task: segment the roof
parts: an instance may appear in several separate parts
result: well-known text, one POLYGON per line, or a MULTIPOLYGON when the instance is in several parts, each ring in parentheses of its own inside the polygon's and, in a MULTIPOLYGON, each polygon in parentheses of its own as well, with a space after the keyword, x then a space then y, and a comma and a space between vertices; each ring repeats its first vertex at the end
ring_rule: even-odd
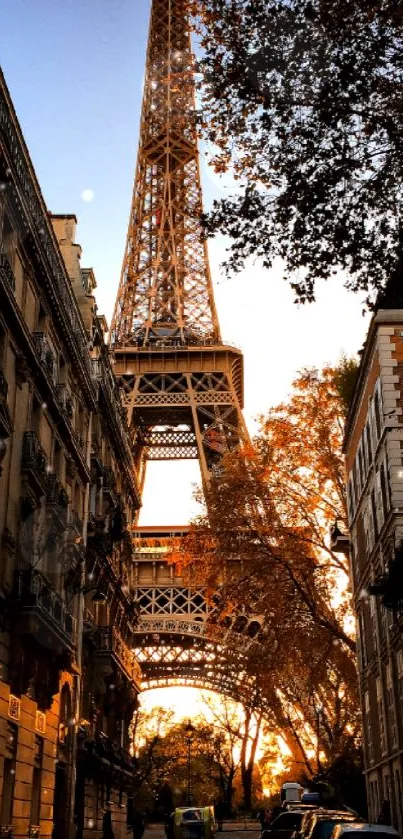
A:
POLYGON ((346 822, 336 826, 332 835, 333 836, 338 837, 346 832, 363 831, 363 832, 389 834, 392 836, 398 836, 400 835, 396 829, 387 825, 377 824, 372 824, 364 822, 346 822))

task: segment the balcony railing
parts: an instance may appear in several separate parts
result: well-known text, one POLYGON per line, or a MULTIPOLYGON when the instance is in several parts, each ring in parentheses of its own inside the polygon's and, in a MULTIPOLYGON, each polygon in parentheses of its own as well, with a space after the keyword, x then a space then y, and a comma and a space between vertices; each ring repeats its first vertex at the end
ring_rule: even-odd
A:
POLYGON ((9 287, 14 293, 15 290, 15 279, 13 271, 10 263, 4 251, 0 250, 0 273, 3 279, 9 287))
POLYGON ((63 525, 67 526, 67 511, 69 500, 69 498, 64 488, 54 474, 50 474, 47 476, 46 497, 46 503, 48 507, 52 508, 63 525))
POLYGON ((112 504, 116 506, 118 498, 117 489, 117 485, 115 476, 113 470, 110 468, 104 468, 103 473, 103 492, 110 497, 112 504))
POLYGON ((31 477, 38 486, 40 490, 45 490, 47 478, 47 457, 39 442, 35 432, 24 432, 22 451, 22 472, 30 475, 31 477))
POLYGON ((113 334, 112 337, 112 344, 116 347, 136 347, 140 350, 148 352, 166 350, 180 350, 185 351, 191 348, 214 348, 219 347, 223 349, 227 347, 240 351, 239 346, 231 342, 211 337, 204 337, 189 336, 184 340, 178 337, 169 337, 167 336, 159 338, 155 336, 150 336, 145 344, 142 337, 136 338, 134 337, 126 341, 122 339, 115 342, 113 334))
POLYGON ((115 658, 130 680, 138 684, 141 683, 142 677, 141 667, 135 658, 133 651, 129 647, 119 632, 115 627, 105 627, 99 627, 100 645, 100 652, 110 652, 115 658))
POLYGON ((39 357, 40 361, 46 372, 55 384, 56 376, 56 359, 55 352, 46 334, 41 332, 34 332, 33 337, 37 353, 39 357))
POLYGON ((81 536, 83 531, 83 523, 76 511, 72 510, 70 514, 69 526, 76 531, 77 535, 81 536))
POLYGON ((127 423, 126 413, 122 405, 117 387, 111 370, 109 370, 101 358, 91 358, 92 378, 100 384, 103 390, 106 400, 118 426, 127 423))
POLYGON ((70 422, 72 420, 74 413, 74 403, 72 395, 69 389, 66 384, 59 384, 57 387, 57 394, 60 406, 62 413, 66 419, 70 422))
POLYGON ((65 640, 66 646, 73 646, 75 637, 76 620, 66 607, 61 597, 54 591, 46 577, 40 572, 35 569, 26 569, 16 572, 16 597, 23 612, 35 613, 36 618, 42 618, 45 623, 53 629, 57 637, 65 640))

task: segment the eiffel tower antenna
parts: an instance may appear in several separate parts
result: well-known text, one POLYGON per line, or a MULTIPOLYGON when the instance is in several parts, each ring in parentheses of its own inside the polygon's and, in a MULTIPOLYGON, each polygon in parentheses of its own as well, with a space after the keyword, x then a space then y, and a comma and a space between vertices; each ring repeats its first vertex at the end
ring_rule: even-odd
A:
POLYGON ((198 151, 194 116, 195 106, 192 51, 184 0, 155 0, 152 4, 137 167, 121 280, 112 324, 113 342, 117 344, 132 342, 145 345, 160 338, 175 337, 181 344, 197 339, 220 340, 206 247, 199 222, 202 206, 198 151))
POLYGON ((222 343, 215 305, 206 247, 200 224, 202 201, 195 118, 194 66, 185 0, 152 0, 138 156, 124 261, 112 324, 112 344, 115 356, 115 372, 124 391, 124 401, 133 435, 134 452, 140 476, 144 477, 146 460, 199 459, 204 485, 224 453, 247 437, 241 410, 243 398, 243 360, 241 351, 222 343))

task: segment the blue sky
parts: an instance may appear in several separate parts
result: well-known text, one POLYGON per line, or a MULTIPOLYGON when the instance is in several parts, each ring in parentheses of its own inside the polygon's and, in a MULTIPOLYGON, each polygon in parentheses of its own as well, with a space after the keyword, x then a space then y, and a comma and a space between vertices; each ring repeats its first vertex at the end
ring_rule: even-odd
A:
MULTIPOLYGON (((94 267, 98 285, 97 296, 100 311, 110 320, 119 280, 125 242, 137 148, 150 0, 0 0, 0 60, 48 208, 55 213, 75 212, 78 217, 77 239, 83 247, 82 267, 94 267), (91 189, 95 196, 89 204, 82 200, 82 191, 91 189)), ((219 236, 210 244, 210 258, 218 311, 224 338, 243 348, 245 359, 245 412, 248 420, 285 398, 296 371, 305 366, 319 366, 337 361, 342 350, 352 355, 363 343, 368 321, 361 316, 362 301, 344 290, 340 281, 318 286, 318 303, 297 308, 290 288, 283 281, 280 263, 270 273, 252 262, 236 279, 224 280, 219 267, 225 255, 225 241, 219 236)), ((184 523, 194 508, 188 483, 199 478, 193 462, 181 464, 152 464, 150 471, 155 477, 146 483, 143 523, 155 523, 155 507, 159 507, 158 524, 184 523), (172 505, 167 504, 166 483, 171 481, 174 468, 176 493, 170 493, 172 505)), ((221 178, 213 173, 202 159, 203 197, 207 207, 215 195, 227 194, 233 185, 230 176, 221 178)))
POLYGON ((117 284, 116 271, 122 259, 136 154, 149 5, 147 0, 0 0, 2 24, 0 35, 0 57, 2 66, 46 201, 52 212, 75 212, 79 218, 78 238, 84 247, 84 264, 94 266, 99 277, 103 299, 106 287, 115 288, 117 284), (85 204, 80 195, 85 188, 93 189, 95 195, 93 203, 85 204))

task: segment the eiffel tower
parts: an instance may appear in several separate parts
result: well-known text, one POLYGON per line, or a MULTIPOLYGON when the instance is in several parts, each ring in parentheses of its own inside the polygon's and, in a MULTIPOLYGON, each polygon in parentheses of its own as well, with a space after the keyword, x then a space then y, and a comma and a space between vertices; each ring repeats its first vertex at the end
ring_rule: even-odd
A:
POLYGON ((241 351, 222 343, 214 299, 206 246, 200 225, 202 202, 198 152, 195 122, 194 65, 185 0, 153 0, 148 44, 138 157, 124 260, 112 325, 112 343, 115 356, 115 371, 123 389, 129 424, 133 427, 136 464, 143 482, 147 460, 198 459, 204 484, 226 450, 238 445, 246 432, 241 410, 243 399, 243 359, 241 351))
MULTIPOLYGON (((147 461, 198 458, 204 487, 218 468, 223 455, 248 437, 241 410, 243 402, 243 359, 241 351, 222 342, 214 298, 206 245, 200 223, 202 201, 195 115, 194 60, 192 53, 186 0, 152 0, 138 157, 123 266, 111 329, 116 375, 122 389, 140 482, 143 487, 147 461)), ((148 650, 149 680, 156 675, 157 660, 161 661, 161 643, 166 653, 181 646, 200 645, 200 633, 208 612, 195 592, 181 592, 181 580, 173 576, 162 555, 152 548, 159 528, 149 535, 149 548, 136 554, 136 576, 141 609, 139 631, 148 650)), ((170 666, 166 672, 185 678, 180 663, 176 671, 170 666)))

